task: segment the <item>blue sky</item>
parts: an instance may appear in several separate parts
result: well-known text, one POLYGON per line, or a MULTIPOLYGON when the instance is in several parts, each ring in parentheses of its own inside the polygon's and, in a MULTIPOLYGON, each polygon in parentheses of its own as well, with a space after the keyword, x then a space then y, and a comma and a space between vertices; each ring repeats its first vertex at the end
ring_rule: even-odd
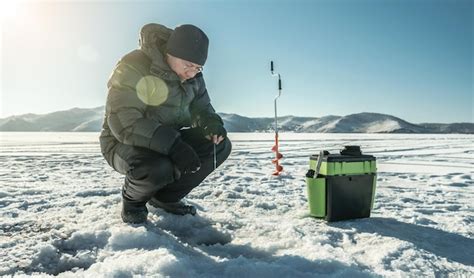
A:
POLYGON ((105 104, 106 82, 115 64, 120 57, 137 47, 139 28, 153 21, 172 27, 185 23, 192 23, 202 28, 210 38, 209 56, 204 73, 209 93, 216 111, 252 116, 273 117, 273 98, 277 92, 277 80, 270 75, 269 64, 272 59, 283 79, 283 93, 279 103, 279 115, 292 115, 318 117, 328 115, 345 115, 362 112, 372 112, 390 114, 414 123, 429 122, 473 122, 473 1, 405 1, 385 0, 375 1, 337 0, 333 1, 173 1, 131 2, 88 1, 72 3, 64 2, 27 2, 23 5, 3 4, 1 52, 2 79, 0 117, 31 112, 44 113, 76 107, 95 107, 105 104))

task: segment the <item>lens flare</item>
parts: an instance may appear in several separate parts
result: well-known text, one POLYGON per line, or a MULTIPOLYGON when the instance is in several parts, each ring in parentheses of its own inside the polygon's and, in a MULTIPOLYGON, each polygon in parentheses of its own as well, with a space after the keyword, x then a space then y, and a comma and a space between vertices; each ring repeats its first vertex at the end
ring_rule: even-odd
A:
POLYGON ((142 77, 139 81, 136 86, 136 91, 138 96, 141 101, 148 105, 154 106, 158 106, 165 102, 168 97, 169 91, 168 87, 164 81, 156 76, 148 75, 149 76, 142 77))

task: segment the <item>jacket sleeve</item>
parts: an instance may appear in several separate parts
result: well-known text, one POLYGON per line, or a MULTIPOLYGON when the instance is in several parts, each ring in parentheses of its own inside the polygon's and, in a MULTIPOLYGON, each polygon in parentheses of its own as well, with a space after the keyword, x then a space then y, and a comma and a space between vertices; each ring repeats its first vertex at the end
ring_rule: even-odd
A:
POLYGON ((190 106, 191 117, 192 117, 193 126, 203 127, 207 125, 211 121, 215 121, 219 122, 223 125, 224 124, 221 118, 215 111, 213 107, 207 90, 205 84, 204 80, 201 75, 200 80, 201 84, 199 93, 197 94, 195 98, 192 102, 190 106))
MULTIPOLYGON (((141 73, 138 69, 127 63, 120 61, 117 65, 108 83, 108 93, 106 106, 107 122, 110 129, 115 138, 120 142, 124 144, 147 148, 163 154, 168 154, 170 149, 176 140, 180 135, 178 131, 170 127, 164 126, 159 122, 145 117, 146 109, 147 105, 142 100, 145 93, 141 92, 137 92, 137 84, 145 75, 141 73)), ((144 88, 152 90, 153 88, 144 88)))

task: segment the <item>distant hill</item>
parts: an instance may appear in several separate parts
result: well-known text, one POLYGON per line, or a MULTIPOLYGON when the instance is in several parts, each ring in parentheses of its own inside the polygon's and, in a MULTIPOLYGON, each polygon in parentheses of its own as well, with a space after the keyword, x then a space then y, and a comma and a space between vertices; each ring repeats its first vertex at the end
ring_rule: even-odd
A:
MULTIPOLYGON (((279 130, 286 132, 327 133, 451 133, 474 134, 474 123, 457 123, 447 124, 429 123, 413 124, 393 116, 376 113, 358 113, 345 116, 337 116, 331 115, 318 118, 289 116, 279 117, 279 130)), ((0 119, 0 131, 87 131, 96 132, 101 130, 104 113, 104 106, 93 108, 75 108, 68 110, 39 115, 35 114, 26 114, 0 119)), ((274 128, 274 118, 250 118, 235 114, 219 113, 224 121, 226 129, 230 132, 271 132, 274 128)))
MULTIPOLYGON (((432 124, 427 123, 421 124, 413 124, 393 116, 375 113, 358 113, 341 117, 332 115, 319 118, 289 116, 279 117, 279 130, 283 131, 292 132, 323 133, 453 133, 474 134, 474 123, 432 124)), ((272 131, 274 127, 274 118, 249 118, 234 114, 219 113, 223 119, 227 130, 231 132, 252 132, 256 131, 261 132, 272 131)))
POLYGON ((101 129, 102 119, 104 115, 104 106, 94 108, 77 108, 45 114, 38 115, 34 114, 28 114, 8 117, 6 118, 0 119, 0 131, 98 131, 101 129))

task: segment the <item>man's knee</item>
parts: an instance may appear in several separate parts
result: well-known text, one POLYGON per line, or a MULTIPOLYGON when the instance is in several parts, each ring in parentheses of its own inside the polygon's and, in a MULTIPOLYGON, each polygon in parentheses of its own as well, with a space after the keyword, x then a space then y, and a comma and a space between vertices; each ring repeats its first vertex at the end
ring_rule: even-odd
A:
POLYGON ((174 181, 174 166, 170 159, 164 156, 160 157, 152 157, 143 159, 139 159, 132 164, 129 171, 127 175, 135 184, 150 187, 150 191, 157 190, 166 185, 174 181))
POLYGON ((151 167, 150 178, 149 177, 151 183, 152 182, 160 188, 170 183, 174 182, 174 165, 171 160, 167 157, 162 157, 159 161, 155 161, 155 162, 152 169, 151 167))
POLYGON ((231 139, 225 138, 224 141, 225 145, 224 150, 225 158, 227 158, 230 154, 232 150, 232 144, 230 140, 231 139))
POLYGON ((227 138, 226 138, 218 145, 221 146, 222 146, 219 152, 218 153, 218 160, 222 163, 227 159, 230 154, 232 150, 232 145, 231 141, 227 138))

